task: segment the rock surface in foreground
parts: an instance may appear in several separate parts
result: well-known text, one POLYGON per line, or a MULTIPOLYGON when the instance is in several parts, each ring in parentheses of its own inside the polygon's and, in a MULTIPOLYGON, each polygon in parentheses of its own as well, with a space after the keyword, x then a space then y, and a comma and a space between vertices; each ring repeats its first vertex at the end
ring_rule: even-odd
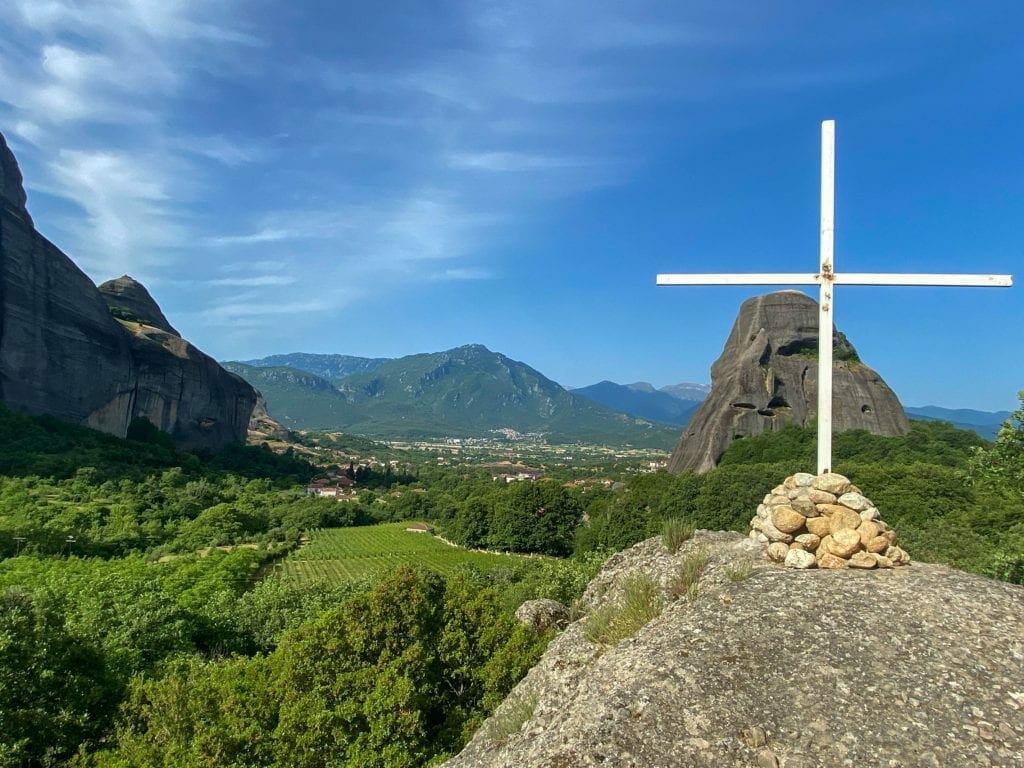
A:
POLYGON ((444 764, 450 768, 565 768, 591 765, 643 767, 739 766, 1024 766, 1024 589, 931 564, 888 570, 794 571, 766 562, 764 545, 734 533, 700 533, 671 556, 655 538, 611 557, 582 600, 588 612, 614 598, 623 576, 642 570, 668 588, 680 563, 697 548, 710 555, 696 600, 677 599, 637 634, 602 652, 584 637, 585 617, 567 627, 461 754, 444 764), (513 720, 529 714, 517 732, 513 720))

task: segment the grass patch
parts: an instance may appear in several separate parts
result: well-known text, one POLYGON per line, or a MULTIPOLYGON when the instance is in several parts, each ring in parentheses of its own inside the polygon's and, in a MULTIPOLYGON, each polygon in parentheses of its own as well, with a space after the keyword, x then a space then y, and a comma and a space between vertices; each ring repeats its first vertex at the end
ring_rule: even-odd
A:
POLYGON ((649 575, 638 573, 627 576, 622 583, 622 593, 616 602, 609 603, 595 610, 586 623, 584 630, 585 637, 593 643, 611 648, 624 638, 632 636, 662 611, 663 603, 658 585, 649 575))
POLYGON ((691 538, 695 528, 679 518, 673 518, 664 521, 662 529, 662 542, 666 549, 671 553, 676 553, 684 542, 691 538))
POLYGON ((706 550, 696 549, 686 555, 679 565, 670 585, 670 592, 675 599, 685 596, 691 599, 695 599, 697 595, 698 585, 700 577, 709 562, 709 556, 706 550))
POLYGON ((735 583, 743 581, 751 576, 753 569, 752 561, 744 560, 739 562, 733 563, 726 567, 724 572, 729 581, 735 583))
POLYGON ((517 697, 493 716, 488 723, 487 738, 492 742, 502 742, 520 731, 523 725, 532 717, 538 702, 538 695, 534 692, 517 697))

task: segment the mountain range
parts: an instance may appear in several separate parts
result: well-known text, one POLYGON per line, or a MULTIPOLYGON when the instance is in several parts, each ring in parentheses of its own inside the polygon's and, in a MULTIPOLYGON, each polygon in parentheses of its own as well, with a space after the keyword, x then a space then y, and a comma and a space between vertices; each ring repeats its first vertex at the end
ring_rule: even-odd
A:
POLYGON ((241 361, 245 365, 262 368, 290 368, 313 374, 329 381, 340 379, 353 374, 369 372, 388 362, 391 358, 369 358, 337 354, 289 353, 285 354, 277 354, 258 359, 241 361))
MULTIPOLYGON (((372 358, 335 354, 292 353, 223 364, 262 392, 271 415, 292 429, 342 429, 381 438, 416 437, 472 437, 493 435, 495 430, 513 430, 520 433, 543 433, 551 442, 590 442, 671 448, 683 426, 711 390, 707 384, 683 383, 657 388, 646 382, 623 384, 607 381, 568 391, 529 366, 475 344, 446 351, 395 358, 372 358)), ((922 406, 904 408, 909 418, 947 421, 991 440, 1010 413, 922 406)))
POLYGON ((974 431, 981 436, 987 439, 994 439, 1003 423, 1013 415, 1008 411, 989 412, 970 409, 951 409, 934 406, 925 406, 915 407, 911 406, 904 409, 908 417, 912 419, 946 421, 961 429, 974 431))
POLYGON ((670 449, 677 437, 677 428, 620 412, 568 391, 529 366, 479 345, 469 345, 445 351, 385 360, 339 356, 285 355, 253 361, 224 363, 225 367, 246 379, 264 395, 270 413, 289 429, 339 429, 380 438, 487 437, 501 431, 543 434, 546 440, 557 443, 584 442, 670 449), (341 365, 362 369, 334 379, 313 373, 308 368, 334 373, 341 365), (307 366, 307 370, 272 364, 278 362, 307 366))
POLYGON ((658 390, 646 381, 623 385, 606 380, 593 385, 571 390, 572 394, 581 395, 615 410, 654 421, 680 427, 685 425, 710 391, 710 387, 697 384, 680 384, 658 390))

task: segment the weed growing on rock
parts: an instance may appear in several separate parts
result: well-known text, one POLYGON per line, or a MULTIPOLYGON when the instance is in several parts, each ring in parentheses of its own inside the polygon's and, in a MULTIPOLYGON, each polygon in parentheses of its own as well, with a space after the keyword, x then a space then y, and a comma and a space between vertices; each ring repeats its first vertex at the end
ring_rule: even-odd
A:
POLYGON ((739 562, 733 563, 726 567, 724 572, 729 581, 736 583, 746 580, 752 574, 753 566, 752 562, 748 560, 743 560, 739 562))
POLYGON ((538 697, 535 691, 530 693, 518 696, 509 702, 507 706, 493 716, 488 724, 487 737, 492 742, 502 742, 521 730, 522 726, 532 717, 538 702, 538 697))
POLYGON ((670 592, 675 599, 686 596, 693 600, 696 596, 700 577, 707 565, 710 557, 705 549, 695 549, 686 555, 679 565, 670 585, 670 592))
POLYGON ((584 628, 584 633, 588 640, 597 644, 610 647, 616 645, 620 640, 633 635, 662 611, 663 603, 657 582, 647 574, 635 573, 624 578, 622 585, 622 593, 617 602, 607 604, 596 610, 588 620, 584 628))
POLYGON ((662 532, 662 542, 666 549, 673 554, 677 552, 683 543, 689 539, 693 535, 694 528, 681 519, 677 518, 672 518, 664 521, 662 532))

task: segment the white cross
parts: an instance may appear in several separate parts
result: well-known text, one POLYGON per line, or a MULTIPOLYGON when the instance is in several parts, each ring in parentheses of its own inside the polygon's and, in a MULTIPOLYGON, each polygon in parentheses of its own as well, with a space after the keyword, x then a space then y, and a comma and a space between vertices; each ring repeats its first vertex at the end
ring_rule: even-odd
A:
POLYGON ((819 315, 817 436, 817 461, 819 474, 831 471, 833 339, 834 284, 867 285, 1008 287, 1012 285, 1012 275, 949 274, 834 273, 833 268, 834 214, 835 121, 822 121, 821 144, 820 270, 817 274, 803 273, 709 274, 658 274, 657 285, 795 285, 819 284, 820 288, 819 315))

